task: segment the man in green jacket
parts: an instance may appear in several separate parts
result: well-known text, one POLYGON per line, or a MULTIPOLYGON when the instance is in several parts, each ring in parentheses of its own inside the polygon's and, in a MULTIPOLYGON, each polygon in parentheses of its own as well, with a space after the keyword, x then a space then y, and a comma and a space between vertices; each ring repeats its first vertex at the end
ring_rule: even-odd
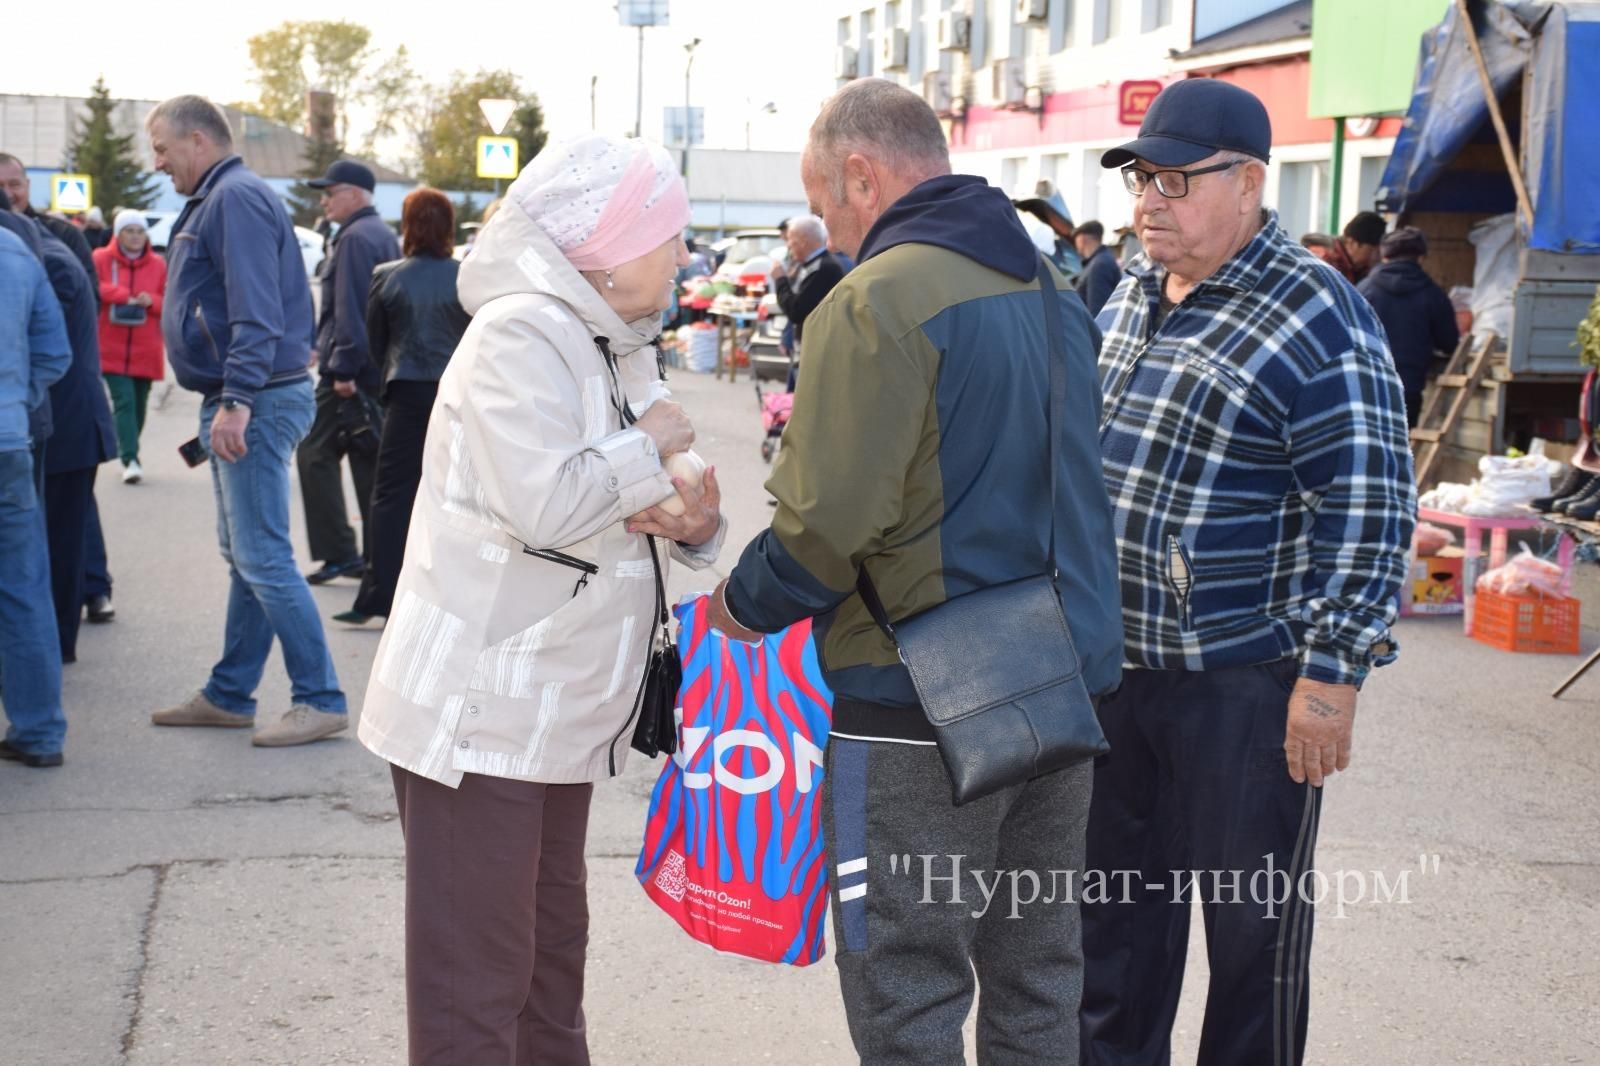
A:
POLYGON ((802 180, 835 245, 859 261, 806 321, 806 361, 783 451, 768 487, 778 502, 773 527, 756 538, 713 600, 713 625, 744 640, 812 616, 835 707, 826 759, 828 800, 824 808, 841 983, 853 1041, 864 1063, 924 1065, 962 1060, 962 1029, 977 981, 982 987, 977 1026, 980 1062, 1075 1062, 1082 967, 1079 920, 1068 871, 1081 870, 1091 774, 1086 764, 1048 775, 959 807, 908 673, 855 592, 858 570, 868 571, 892 620, 905 619, 970 591, 1040 574, 1054 528, 1063 606, 1091 693, 1105 693, 1119 681, 1122 637, 1113 535, 1098 450, 1097 331, 1078 297, 1057 277, 1068 390, 1052 525, 1048 423, 1050 354, 1037 253, 1006 195, 974 177, 953 175, 938 118, 918 96, 889 82, 869 78, 841 89, 816 119, 802 162, 802 180))

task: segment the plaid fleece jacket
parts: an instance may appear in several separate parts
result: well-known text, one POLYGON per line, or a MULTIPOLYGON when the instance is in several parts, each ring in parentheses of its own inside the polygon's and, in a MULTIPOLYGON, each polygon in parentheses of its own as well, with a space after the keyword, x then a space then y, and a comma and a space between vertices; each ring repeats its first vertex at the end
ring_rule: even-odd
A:
POLYGON ((1398 648, 1390 632, 1417 510, 1402 395, 1381 325, 1369 305, 1339 274, 1290 240, 1269 211, 1261 233, 1188 296, 1151 332, 1166 272, 1141 254, 1101 313, 1102 453, 1117 533, 1128 662, 1157 669, 1212 670, 1298 657, 1302 676, 1329 683, 1360 683, 1373 667, 1392 663, 1398 648))

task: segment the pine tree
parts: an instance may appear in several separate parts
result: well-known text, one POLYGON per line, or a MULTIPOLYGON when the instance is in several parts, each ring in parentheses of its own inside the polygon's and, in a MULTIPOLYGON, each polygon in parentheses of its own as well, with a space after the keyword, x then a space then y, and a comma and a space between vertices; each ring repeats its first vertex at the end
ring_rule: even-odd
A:
POLYGON ((107 225, 111 224, 113 211, 120 208, 147 209, 154 203, 158 189, 157 182, 143 169, 134 147, 135 139, 132 134, 117 136, 114 131, 112 113, 116 106, 102 77, 97 79, 87 103, 89 115, 79 119, 75 139, 68 148, 65 164, 69 172, 88 175, 92 180, 92 200, 105 213, 107 225))
MULTIPOLYGON (((321 191, 299 181, 291 187, 289 195, 289 209, 295 225, 310 228, 322 216, 321 191)), ((337 143, 313 138, 308 141, 304 157, 305 165, 301 172, 302 177, 308 179, 321 177, 332 163, 346 157, 343 148, 337 143)))
MULTIPOLYGON (((304 158, 305 165, 301 172, 302 177, 309 179, 321 177, 332 163, 344 157, 344 150, 337 137, 337 120, 333 97, 329 94, 320 94, 311 107, 304 158)), ((312 227, 321 216, 320 191, 301 181, 292 186, 289 195, 289 210, 296 226, 312 227)))

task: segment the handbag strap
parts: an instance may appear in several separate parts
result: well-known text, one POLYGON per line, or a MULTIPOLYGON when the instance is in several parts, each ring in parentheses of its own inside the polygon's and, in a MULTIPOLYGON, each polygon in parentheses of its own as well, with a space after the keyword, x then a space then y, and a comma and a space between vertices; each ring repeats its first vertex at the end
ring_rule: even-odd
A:
MULTIPOLYGON (((621 417, 624 428, 632 426, 637 421, 620 383, 616 357, 610 348, 608 337, 595 337, 594 342, 607 367, 613 382, 613 404, 621 417)), ((654 647, 657 634, 666 630, 670 622, 666 602, 663 573, 654 535, 645 534, 653 566, 656 588, 656 625, 651 634, 650 647, 654 647)), ((657 347, 658 371, 664 380, 666 375, 657 347)))
MULTIPOLYGON (((1041 256, 1039 264, 1039 291, 1043 300, 1048 353, 1050 400, 1047 411, 1047 431, 1050 442, 1049 478, 1050 524, 1047 545, 1047 573, 1054 582, 1058 572, 1055 546, 1057 486, 1061 455, 1060 428, 1065 425, 1066 378, 1065 371, 1066 356, 1058 294, 1049 262, 1041 256)), ((876 624, 893 640, 897 638, 881 599, 864 565, 858 568, 856 589, 876 624)))

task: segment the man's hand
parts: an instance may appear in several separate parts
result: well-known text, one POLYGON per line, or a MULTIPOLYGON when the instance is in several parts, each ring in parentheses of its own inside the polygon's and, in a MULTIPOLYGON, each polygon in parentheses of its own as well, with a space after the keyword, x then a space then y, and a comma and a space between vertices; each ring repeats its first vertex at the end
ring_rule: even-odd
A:
POLYGON ((720 490, 715 475, 715 467, 707 467, 698 490, 679 477, 671 481, 685 504, 685 514, 676 517, 655 505, 631 517, 625 526, 630 533, 642 533, 672 540, 691 548, 700 545, 715 536, 720 525, 720 490))
POLYGON ((1298 681, 1290 697, 1284 747, 1290 776, 1297 784, 1309 781, 1313 787, 1321 787, 1334 772, 1345 770, 1350 762, 1352 734, 1358 692, 1354 685, 1323 683, 1302 677, 1298 681))
POLYGON ((210 434, 210 450, 219 458, 231 463, 244 457, 248 450, 245 441, 245 432, 251 418, 251 408, 241 405, 231 409, 219 408, 213 418, 210 434))
POLYGON ((332 385, 333 391, 339 396, 343 398, 349 398, 354 396, 357 390, 354 382, 347 380, 335 380, 332 385))
POLYGON ((718 586, 710 598, 708 620, 711 626, 730 638, 747 643, 760 643, 764 638, 764 634, 747 629, 734 620, 726 605, 726 596, 727 580, 725 579, 718 586))
POLYGON ((789 273, 783 260, 774 260, 769 276, 774 279, 785 276, 789 273))

